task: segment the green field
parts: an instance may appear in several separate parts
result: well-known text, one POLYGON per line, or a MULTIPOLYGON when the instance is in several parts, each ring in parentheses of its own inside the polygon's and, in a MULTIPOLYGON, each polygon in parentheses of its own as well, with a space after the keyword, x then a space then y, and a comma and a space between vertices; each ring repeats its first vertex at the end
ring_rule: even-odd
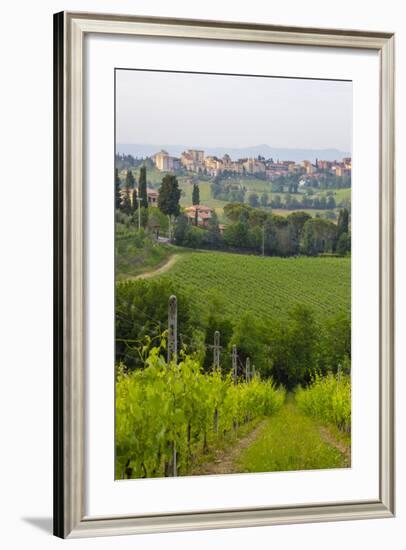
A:
POLYGON ((351 271, 349 258, 325 257, 295 257, 289 258, 253 256, 219 252, 191 251, 180 256, 174 265, 165 275, 171 277, 180 287, 192 289, 192 297, 197 308, 205 303, 210 292, 215 288, 223 299, 225 312, 235 319, 245 312, 251 310, 266 318, 284 318, 297 303, 307 304, 313 308, 317 317, 321 319, 340 313, 350 313, 350 287, 351 271))
POLYGON ((341 201, 346 200, 351 200, 351 188, 345 188, 343 189, 333 189, 329 190, 321 191, 316 190, 316 195, 321 196, 327 196, 329 192, 334 194, 333 195, 338 205, 341 201))
MULTIPOLYGON (((316 217, 317 215, 323 218, 328 210, 316 209, 310 209, 303 208, 299 209, 294 209, 290 210, 286 209, 272 209, 272 213, 279 216, 286 217, 295 212, 304 212, 308 214, 312 217, 316 217)), ((340 209, 334 209, 333 212, 335 212, 337 217, 339 210, 340 209)))
MULTIPOLYGON (((205 181, 199 181, 200 200, 200 204, 208 206, 215 209, 217 215, 219 219, 220 223, 224 223, 226 220, 223 210, 224 207, 227 203, 227 201, 218 200, 212 198, 210 186, 211 186, 211 182, 205 181)), ((182 196, 180 202, 183 207, 187 207, 192 205, 192 193, 193 185, 189 183, 184 179, 180 179, 180 187, 182 191, 182 196)))
MULTIPOLYGON (((147 170, 147 186, 160 184, 162 182, 162 178, 167 174, 167 172, 163 172, 154 167, 153 168, 148 167, 147 170)), ((137 182, 139 178, 140 167, 132 169, 133 174, 137 182)), ((122 170, 118 173, 124 185, 127 170, 122 170)))
MULTIPOLYGON (((320 198, 324 196, 326 199, 329 195, 333 196, 338 206, 342 201, 351 201, 351 188, 345 188, 341 189, 335 188, 331 189, 321 190, 317 188, 311 188, 313 192, 312 198, 320 198)), ((299 191, 299 200, 301 196, 305 194, 305 190, 301 189, 299 191)), ((284 195, 281 192, 280 195, 284 195)))
MULTIPOLYGON (((193 185, 191 181, 198 182, 200 193, 200 204, 208 206, 215 210, 220 223, 227 223, 228 221, 224 214, 223 207, 229 203, 223 200, 213 199, 211 192, 211 182, 206 179, 198 179, 194 173, 187 176, 178 176, 179 186, 182 192, 180 203, 184 208, 192 205, 192 193, 193 185)), ((272 193, 272 185, 270 181, 265 181, 254 178, 245 178, 232 180, 246 187, 246 199, 251 192, 255 192, 260 196, 265 190, 268 194, 270 202, 273 195, 278 195, 282 197, 282 202, 285 193, 272 193)), ((328 193, 332 193, 338 205, 344 200, 351 200, 351 189, 341 189, 321 190, 314 188, 314 193, 313 198, 318 197, 327 196, 328 193)), ((158 186, 167 172, 163 172, 155 168, 148 168, 147 173, 148 186, 158 186)), ((305 209, 300 207, 298 211, 304 211, 313 217, 317 215, 324 217, 327 210, 305 209)), ((272 209, 273 213, 285 217, 296 210, 276 209, 272 209)), ((125 182, 126 170, 121 170, 120 175, 122 182, 125 182)), ((139 168, 132 170, 137 182, 139 175, 139 168)), ((296 197, 300 200, 305 191, 300 190, 296 197)), ((333 210, 337 217, 340 207, 333 210)))

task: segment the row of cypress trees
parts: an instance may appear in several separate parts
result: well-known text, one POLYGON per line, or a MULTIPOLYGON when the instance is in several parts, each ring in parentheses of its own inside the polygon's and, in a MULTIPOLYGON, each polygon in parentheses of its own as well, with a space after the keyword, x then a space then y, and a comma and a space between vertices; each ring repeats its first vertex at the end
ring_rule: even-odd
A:
POLYGON ((147 184, 146 169, 147 167, 143 166, 140 169, 139 183, 138 187, 139 193, 139 198, 137 191, 135 178, 131 170, 127 170, 126 174, 124 190, 124 196, 121 195, 121 180, 119 176, 117 167, 115 170, 115 208, 123 211, 127 214, 137 210, 140 202, 140 207, 144 208, 148 208, 147 184))

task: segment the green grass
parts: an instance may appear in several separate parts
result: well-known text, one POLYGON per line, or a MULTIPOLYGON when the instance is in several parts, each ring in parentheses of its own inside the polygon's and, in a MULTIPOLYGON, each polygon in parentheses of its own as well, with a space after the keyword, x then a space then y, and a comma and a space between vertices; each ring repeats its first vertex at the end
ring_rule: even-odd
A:
MULTIPOLYGON (((169 172, 163 172, 154 167, 155 168, 147 168, 147 185, 154 184, 160 184, 163 177, 169 172)), ((124 185, 125 182, 126 174, 127 170, 121 170, 119 175, 124 185)), ((138 168, 132 169, 135 178, 138 183, 140 168, 139 166, 138 168)))
POLYGON ((263 318, 284 318, 296 304, 301 303, 311 306, 319 320, 326 318, 341 312, 348 313, 350 309, 350 258, 326 257, 321 258, 303 257, 292 258, 264 257, 220 252, 198 251, 189 251, 183 254, 176 263, 165 275, 171 278, 182 288, 190 288, 192 292, 192 299, 196 308, 204 305, 210 292, 215 288, 223 298, 225 313, 236 319, 244 312, 251 310, 263 318))
MULTIPOLYGON (((319 198, 323 196, 327 197, 331 192, 337 204, 344 200, 351 200, 351 188, 335 189, 320 190, 317 188, 312 188, 314 193, 311 198, 319 198)), ((306 190, 300 190, 300 195, 304 195, 306 190)))
POLYGON ((134 277, 146 272, 154 270, 158 268, 168 260, 173 253, 175 248, 171 245, 158 243, 153 239, 147 237, 141 238, 136 230, 132 231, 121 231, 116 233, 116 277, 118 281, 130 277, 134 277))
POLYGON ((337 204, 341 202, 343 200, 351 200, 351 188, 346 188, 342 189, 334 189, 318 192, 318 196, 326 195, 330 192, 332 192, 337 204))
MULTIPOLYGON (((322 219, 327 211, 328 210, 299 208, 300 209, 294 209, 290 210, 284 209, 272 209, 272 213, 279 216, 286 217, 295 212, 305 212, 311 216, 312 217, 316 217, 317 213, 322 219)), ((339 209, 334 209, 333 211, 338 215, 339 209)))
MULTIPOLYGON (((212 198, 210 189, 211 183, 206 181, 199 182, 200 198, 200 203, 215 209, 217 215, 221 224, 227 221, 223 211, 224 206, 229 203, 226 201, 218 200, 212 198)), ((187 207, 192 205, 192 194, 193 184, 188 183, 184 180, 180 180, 180 187, 183 193, 180 202, 182 207, 187 207)))
POLYGON ((244 186, 247 190, 247 196, 251 192, 255 192, 260 195, 265 191, 269 194, 269 199, 271 199, 272 191, 272 184, 270 180, 262 180, 255 178, 246 178, 239 180, 235 181, 239 183, 244 186))
POLYGON ((346 466, 344 456, 333 446, 325 441, 320 435, 320 427, 316 422, 299 411, 290 399, 275 416, 268 419, 264 429, 258 438, 250 447, 243 451, 238 461, 240 472, 260 472, 283 471, 337 468, 346 466))

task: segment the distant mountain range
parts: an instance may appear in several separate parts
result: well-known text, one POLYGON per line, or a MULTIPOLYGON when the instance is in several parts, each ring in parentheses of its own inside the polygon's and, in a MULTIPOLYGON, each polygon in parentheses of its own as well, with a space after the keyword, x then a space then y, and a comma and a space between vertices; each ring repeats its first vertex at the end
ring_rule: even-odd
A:
POLYGON ((275 160, 290 160, 297 162, 304 160, 315 162, 316 158, 320 160, 341 160, 342 158, 351 156, 351 153, 332 148, 322 149, 308 149, 282 148, 272 147, 266 144, 237 148, 215 147, 209 147, 189 145, 143 144, 129 144, 119 143, 117 146, 117 153, 124 154, 130 154, 135 157, 141 158, 149 156, 163 149, 173 156, 179 157, 184 150, 191 149, 201 149, 205 151, 205 156, 209 155, 221 157, 227 152, 234 161, 240 158, 263 156, 267 159, 272 158, 275 160))

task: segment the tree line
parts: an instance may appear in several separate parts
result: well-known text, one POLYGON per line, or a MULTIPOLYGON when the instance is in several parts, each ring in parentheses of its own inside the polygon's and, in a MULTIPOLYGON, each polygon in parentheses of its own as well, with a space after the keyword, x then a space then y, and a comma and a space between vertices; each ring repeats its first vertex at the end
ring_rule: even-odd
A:
POLYGON ((178 216, 174 234, 176 244, 193 248, 204 248, 224 250, 245 251, 253 253, 261 253, 265 255, 286 256, 302 254, 310 256, 316 256, 323 253, 333 253, 341 255, 345 255, 351 251, 351 240, 349 224, 349 213, 347 209, 340 210, 337 224, 321 218, 313 218, 306 212, 294 212, 286 217, 275 215, 268 211, 252 207, 246 204, 231 203, 224 206, 224 212, 229 221, 222 233, 220 229, 218 218, 214 210, 205 229, 192 225, 187 217, 182 214, 178 216))
POLYGON ((271 201, 269 198, 269 194, 265 191, 260 195, 254 191, 248 194, 248 204, 253 207, 267 207, 269 206, 275 209, 279 209, 296 210, 301 208, 306 209, 334 210, 337 206, 336 200, 332 194, 317 196, 313 196, 308 193, 301 195, 300 198, 287 192, 283 197, 279 194, 273 195, 271 201))
MULTIPOLYGON (((224 206, 224 212, 229 222, 222 232, 214 208, 205 228, 199 227, 197 218, 192 224, 188 217, 182 213, 180 204, 181 192, 176 176, 167 173, 162 179, 157 202, 158 210, 168 217, 170 233, 174 225, 173 237, 177 245, 186 247, 244 251, 266 255, 288 256, 300 254, 315 256, 324 253, 335 253, 343 256, 351 251, 351 240, 349 222, 349 211, 345 208, 340 211, 337 224, 321 218, 313 218, 305 212, 293 212, 286 217, 276 215, 264 208, 258 208, 245 203, 230 203, 224 206)), ((140 207, 143 211, 142 226, 147 228, 149 211, 148 206, 146 166, 141 166, 138 185, 139 197, 132 171, 128 170, 126 174, 123 197, 121 192, 122 184, 116 169, 116 209, 128 215, 134 215, 140 207)), ((198 184, 193 184, 192 201, 196 206, 200 201, 200 194, 198 184)))
POLYGON ((289 312, 286 319, 263 320, 253 311, 244 312, 238 320, 225 315, 221 297, 215 293, 208 295, 205 309, 197 311, 193 304, 192 290, 180 290, 167 277, 155 280, 144 280, 120 282, 116 286, 116 363, 123 363, 128 371, 143 369, 150 348, 160 345, 167 326, 167 299, 172 294, 176 294, 178 299, 178 337, 181 352, 192 354, 200 363, 203 371, 210 372, 213 362, 213 340, 215 331, 220 331, 222 348, 220 365, 223 372, 229 372, 231 363, 230 354, 233 345, 237 346, 240 365, 244 365, 248 356, 262 378, 271 378, 288 389, 309 384, 316 374, 339 371, 350 373, 351 351, 351 324, 349 315, 341 314, 334 315, 321 322, 317 320, 312 308, 299 303, 289 312))

